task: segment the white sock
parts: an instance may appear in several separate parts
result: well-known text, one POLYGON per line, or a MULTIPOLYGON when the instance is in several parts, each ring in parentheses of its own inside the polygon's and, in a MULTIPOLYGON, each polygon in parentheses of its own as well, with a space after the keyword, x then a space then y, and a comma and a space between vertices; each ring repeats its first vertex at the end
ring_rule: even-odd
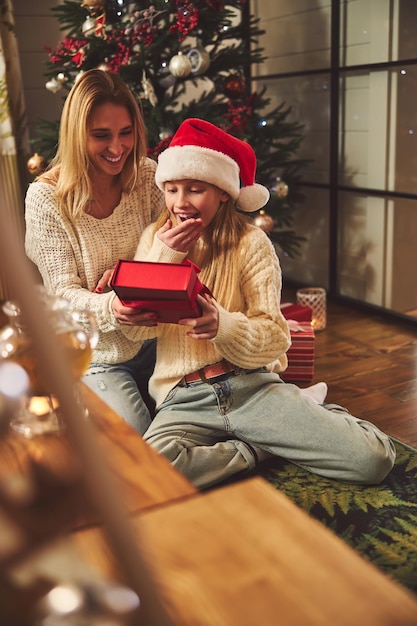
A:
POLYGON ((328 389, 327 384, 323 382, 320 382, 308 387, 300 390, 301 394, 306 397, 313 399, 318 404, 323 404, 326 397, 328 389))

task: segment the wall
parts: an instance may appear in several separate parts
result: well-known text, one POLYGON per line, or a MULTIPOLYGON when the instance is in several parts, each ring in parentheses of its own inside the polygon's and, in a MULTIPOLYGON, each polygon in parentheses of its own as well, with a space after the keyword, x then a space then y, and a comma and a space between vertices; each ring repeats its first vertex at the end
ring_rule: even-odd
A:
POLYGON ((30 136, 33 140, 35 128, 38 124, 40 118, 51 120, 55 120, 59 118, 63 100, 60 94, 53 94, 45 88, 46 79, 44 75, 44 63, 47 59, 47 52, 43 49, 45 45, 55 48, 57 43, 62 36, 57 19, 51 12, 51 8, 60 4, 60 0, 12 0, 13 10, 18 40, 25 97, 28 119, 30 136))

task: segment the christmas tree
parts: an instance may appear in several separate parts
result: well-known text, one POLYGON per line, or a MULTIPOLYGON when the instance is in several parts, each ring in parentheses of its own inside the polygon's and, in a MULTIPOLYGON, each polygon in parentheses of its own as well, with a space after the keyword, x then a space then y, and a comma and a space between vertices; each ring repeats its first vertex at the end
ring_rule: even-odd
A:
MULTIPOLYGON (((47 89, 66 94, 82 72, 95 67, 119 73, 140 101, 148 131, 149 156, 155 159, 168 144, 174 132, 186 117, 204 118, 252 145, 258 160, 257 181, 271 189, 271 198, 264 210, 255 215, 254 219, 278 245, 283 253, 295 256, 302 240, 291 228, 294 210, 302 198, 298 185, 303 161, 295 157, 302 138, 302 124, 288 121, 290 110, 284 103, 272 109, 264 87, 260 92, 251 92, 250 78, 252 65, 263 61, 262 51, 256 43, 261 32, 258 20, 250 15, 246 0, 65 0, 62 4, 52 8, 65 35, 54 50, 46 47, 48 58, 46 62, 47 89)), ((56 149, 59 122, 40 121, 34 145, 47 163, 56 149)))

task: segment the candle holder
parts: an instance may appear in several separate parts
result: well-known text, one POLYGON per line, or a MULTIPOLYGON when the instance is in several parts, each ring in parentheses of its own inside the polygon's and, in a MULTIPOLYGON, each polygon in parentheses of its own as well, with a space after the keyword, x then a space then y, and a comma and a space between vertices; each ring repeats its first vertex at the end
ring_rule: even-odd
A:
POLYGON ((310 288, 305 288, 297 290, 296 295, 298 305, 311 307, 312 311, 312 325, 314 330, 317 331, 325 329, 327 320, 326 303, 326 292, 323 288, 314 287, 310 288))

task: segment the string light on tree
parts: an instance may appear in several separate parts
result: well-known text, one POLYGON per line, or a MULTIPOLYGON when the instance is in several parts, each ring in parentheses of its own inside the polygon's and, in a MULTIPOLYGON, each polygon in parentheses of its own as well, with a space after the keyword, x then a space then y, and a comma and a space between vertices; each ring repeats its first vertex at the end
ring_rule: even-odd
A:
POLYGON ((64 85, 68 80, 68 78, 65 73, 61 72, 57 74, 56 81, 62 85, 64 85))

